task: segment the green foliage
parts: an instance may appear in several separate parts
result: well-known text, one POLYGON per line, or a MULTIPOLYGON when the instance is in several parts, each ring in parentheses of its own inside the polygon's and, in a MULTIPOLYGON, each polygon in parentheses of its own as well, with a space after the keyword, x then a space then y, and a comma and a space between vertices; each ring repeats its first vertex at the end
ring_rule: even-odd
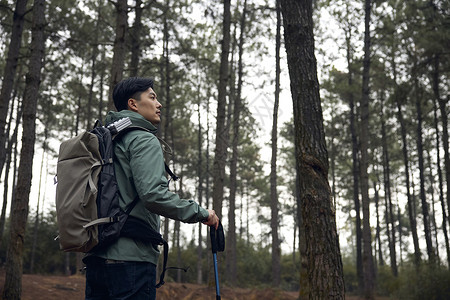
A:
POLYGON ((450 299, 450 272, 446 266, 430 266, 425 264, 421 266, 419 270, 410 263, 401 270, 399 277, 399 289, 392 294, 398 299, 407 299, 416 300, 422 299, 439 300, 450 299))

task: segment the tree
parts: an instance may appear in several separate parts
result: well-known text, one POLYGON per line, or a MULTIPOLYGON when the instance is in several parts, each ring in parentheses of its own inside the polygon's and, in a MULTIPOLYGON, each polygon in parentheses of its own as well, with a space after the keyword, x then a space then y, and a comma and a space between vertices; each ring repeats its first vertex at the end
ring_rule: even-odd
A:
POLYGON ((6 155, 5 151, 6 137, 7 133, 5 132, 6 122, 11 94, 13 89, 14 80, 18 63, 20 52, 24 22, 26 12, 26 8, 28 0, 17 0, 13 18, 13 23, 10 42, 9 44, 7 57, 2 80, 2 86, 0 94, 0 173, 5 162, 6 155))
POLYGON ((245 0, 243 4, 242 14, 240 20, 240 34, 238 44, 238 78, 236 95, 234 95, 233 119, 232 120, 233 124, 232 155, 230 163, 230 192, 229 201, 230 205, 229 210, 228 217, 227 254, 227 273, 228 281, 232 284, 236 284, 237 280, 237 256, 236 233, 236 204, 237 182, 237 168, 239 152, 238 147, 240 136, 240 124, 242 124, 240 118, 243 107, 242 99, 243 71, 243 58, 247 16, 247 1, 245 0))
POLYGON ((116 21, 114 47, 114 52, 112 61, 110 82, 109 87, 109 97, 107 106, 109 110, 115 110, 113 101, 112 96, 113 90, 116 84, 122 80, 125 60, 126 51, 126 41, 127 23, 128 13, 127 0, 116 0, 118 1, 114 4, 116 8, 116 21))
POLYGON ((227 93, 226 89, 229 75, 228 68, 229 63, 228 58, 230 50, 230 27, 231 21, 230 0, 224 0, 223 12, 222 43, 222 48, 220 65, 218 91, 217 113, 216 120, 216 137, 215 142, 216 146, 213 167, 213 190, 212 194, 213 200, 213 208, 220 219, 222 216, 222 209, 225 173, 225 166, 227 154, 227 135, 225 123, 226 111, 225 112, 227 102, 226 97, 227 93))
POLYGON ((300 202, 305 231, 308 263, 307 269, 310 286, 309 297, 313 299, 344 299, 344 287, 342 263, 331 196, 331 192, 327 177, 328 173, 328 156, 325 146, 325 140, 315 57, 312 14, 312 1, 302 1, 282 0, 281 6, 284 28, 284 37, 288 63, 294 111, 296 158, 296 168, 299 175, 300 184, 299 188, 300 202))
POLYGON ((370 23, 372 4, 371 0, 365 0, 365 23, 364 46, 363 73, 362 92, 360 108, 361 119, 360 128, 360 146, 361 150, 360 167, 361 189, 363 217, 363 230, 362 234, 363 242, 363 260, 364 282, 364 295, 366 299, 373 299, 375 286, 375 273, 373 259, 371 239, 370 214, 369 207, 370 205, 369 190, 368 165, 369 161, 368 153, 369 125, 369 81, 371 46, 370 27, 370 23))
POLYGON ((280 58, 281 36, 281 19, 280 2, 276 0, 277 21, 276 38, 276 55, 275 60, 276 60, 275 83, 275 96, 273 116, 273 120, 271 141, 272 145, 271 170, 270 176, 271 214, 272 247, 272 285, 277 288, 280 284, 281 278, 281 264, 280 266, 281 254, 280 243, 278 233, 279 213, 278 204, 277 181, 277 151, 278 145, 277 141, 278 135, 278 111, 280 91, 280 58))
POLYGON ((23 123, 22 146, 15 197, 13 198, 12 205, 10 236, 10 241, 7 254, 5 283, 3 291, 3 299, 20 299, 23 267, 23 255, 25 230, 28 214, 28 206, 32 174, 32 165, 34 152, 35 136, 37 99, 41 80, 41 71, 43 64, 45 45, 45 38, 44 34, 45 24, 45 0, 35 0, 33 7, 33 22, 31 48, 31 54, 29 64, 29 70, 27 74, 25 91, 23 103, 23 123))

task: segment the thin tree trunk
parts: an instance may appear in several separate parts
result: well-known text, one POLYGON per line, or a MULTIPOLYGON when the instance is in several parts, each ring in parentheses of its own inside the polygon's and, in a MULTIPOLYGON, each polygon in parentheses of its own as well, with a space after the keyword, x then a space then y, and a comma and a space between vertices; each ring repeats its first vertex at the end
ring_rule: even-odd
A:
POLYGON ((141 53, 140 52, 140 40, 142 28, 142 10, 143 12, 142 4, 142 0, 136 0, 135 7, 135 16, 133 28, 130 32, 131 38, 131 59, 129 68, 131 77, 137 77, 138 73, 139 62, 141 53))
MULTIPOLYGON (((170 36, 169 32, 167 16, 167 12, 170 6, 170 1, 166 0, 165 4, 165 8, 163 16, 163 62, 162 67, 161 74, 164 79, 164 96, 163 98, 165 101, 164 105, 165 117, 163 121, 164 123, 164 140, 169 143, 173 148, 173 135, 171 135, 172 130, 171 121, 172 123, 171 100, 171 75, 170 64, 169 41, 170 36)), ((164 235, 167 239, 168 236, 170 219, 166 217, 164 220, 164 235)), ((168 154, 165 154, 165 161, 169 164, 169 158, 168 154)))
POLYGON ((245 0, 242 9, 242 15, 240 21, 240 35, 238 45, 238 75, 237 90, 234 99, 233 127, 232 154, 230 169, 230 193, 229 200, 230 204, 228 218, 227 269, 228 281, 234 286, 237 282, 237 257, 236 234, 236 204, 237 182, 237 168, 239 152, 238 151, 238 147, 240 136, 240 114, 242 110, 242 103, 241 94, 243 82, 243 64, 242 60, 243 52, 243 45, 245 40, 247 5, 247 0, 245 0))
POLYGON ((115 35, 111 73, 109 88, 109 97, 107 106, 109 111, 114 111, 115 109, 112 97, 113 90, 116 84, 122 80, 125 60, 126 50, 126 41, 127 23, 128 13, 127 0, 118 0, 115 4, 116 10, 116 20, 115 35))
POLYGON ((394 210, 392 202, 391 185, 390 172, 390 162, 388 145, 386 129, 386 122, 384 116, 384 93, 385 92, 381 91, 380 100, 381 131, 382 137, 383 159, 384 188, 385 192, 385 201, 387 201, 386 212, 387 210, 387 222, 388 236, 390 232, 389 244, 390 260, 392 274, 396 277, 398 276, 397 262, 396 255, 396 236, 394 214, 394 210), (392 230, 388 230, 390 226, 392 230))
POLYGON ((376 228, 376 233, 375 238, 378 244, 378 263, 381 267, 385 264, 384 262, 382 250, 381 236, 380 231, 381 231, 380 227, 379 208, 379 190, 375 182, 373 182, 374 189, 375 193, 374 198, 375 202, 376 216, 377 223, 376 228))
POLYGON ((230 0, 224 0, 223 23, 222 49, 219 76, 219 78, 216 130, 216 144, 213 168, 213 208, 219 218, 222 218, 222 208, 224 188, 225 172, 225 165, 227 157, 227 148, 226 141, 227 135, 225 123, 226 114, 225 111, 227 101, 226 98, 226 89, 229 75, 228 68, 229 63, 228 58, 230 50, 230 29, 231 23, 230 0))
POLYGON ((307 269, 310 290, 309 295, 310 299, 344 299, 344 287, 342 263, 336 226, 335 213, 332 206, 331 190, 328 181, 328 156, 325 146, 325 139, 317 73, 317 67, 314 52, 314 42, 312 12, 312 1, 296 1, 282 0, 281 5, 284 27, 284 37, 291 83, 295 129, 295 143, 297 147, 296 168, 301 180, 300 185, 300 201, 306 240, 307 269))
POLYGON ((87 120, 86 128, 91 130, 92 126, 92 112, 94 93, 94 87, 96 76, 97 76, 96 71, 96 67, 98 52, 98 35, 100 27, 99 28, 100 20, 100 4, 97 9, 97 14, 96 27, 94 35, 94 41, 92 45, 91 62, 91 81, 89 87, 88 101, 87 108, 87 120))
POLYGON ((436 161, 438 176, 439 200, 441 204, 442 210, 442 225, 445 241, 447 257, 447 263, 450 268, 450 250, 448 234, 447 227, 448 218, 447 217, 446 208, 444 198, 443 181, 443 177, 441 165, 440 144, 439 127, 437 113, 437 102, 434 98, 434 110, 433 108, 434 116, 434 124, 436 139, 436 157, 437 157, 436 161))
POLYGON ((375 274, 372 250, 370 220, 370 208, 369 188, 368 167, 369 159, 368 155, 369 141, 369 92, 371 43, 370 30, 371 9, 372 5, 371 0, 365 0, 365 23, 364 46, 363 73, 362 86, 361 109, 360 141, 361 153, 360 165, 361 183, 362 206, 363 214, 363 230, 362 234, 363 242, 363 260, 364 282, 364 295, 365 299, 374 299, 375 281, 375 274))
POLYGON ((437 227, 436 216, 435 201, 435 197, 434 189, 435 181, 433 173, 433 164, 431 156, 430 151, 429 149, 426 150, 428 166, 427 167, 429 170, 429 175, 428 173, 430 187, 429 187, 431 199, 431 214, 430 219, 432 227, 432 229, 430 228, 434 234, 434 238, 436 247, 435 252, 436 257, 436 261, 439 262, 440 261, 439 254, 439 247, 437 227))
MULTIPOLYGON (((100 72, 99 95, 99 99, 98 114, 98 118, 99 120, 103 120, 103 106, 104 100, 103 102, 104 89, 105 73, 105 69, 103 68, 102 67, 100 72)), ((101 54, 101 61, 104 62, 105 60, 105 49, 103 46, 103 50, 101 54)))
POLYGON ((363 288, 364 288, 362 256, 362 239, 361 218, 360 211, 361 213, 359 194, 359 173, 358 154, 359 150, 358 145, 358 139, 356 130, 355 111, 355 106, 354 95, 352 91, 353 83, 352 51, 351 38, 352 29, 346 31, 347 64, 348 68, 349 103, 350 111, 350 129, 352 144, 352 164, 353 186, 353 195, 354 207, 356 214, 356 266, 357 273, 359 294, 362 294, 363 288))
POLYGON ((6 125, 6 120, 8 113, 11 95, 13 88, 20 52, 24 22, 26 12, 26 8, 28 0, 17 0, 13 17, 13 21, 10 42, 8 48, 8 52, 2 80, 2 86, 0 94, 0 174, 6 159, 5 147, 7 138, 6 125))
POLYGON ((44 136, 43 151, 42 155, 40 168, 39 181, 37 199, 36 212, 34 225, 33 232, 33 240, 31 253, 30 266, 30 273, 33 274, 34 272, 34 268, 36 252, 38 239, 38 233, 40 222, 40 201, 41 195, 42 181, 44 165, 45 156, 47 149, 48 126, 46 124, 44 131, 44 136))
POLYGON ((45 0, 35 0, 33 8, 33 25, 32 30, 31 53, 29 64, 29 70, 26 79, 25 95, 23 102, 23 125, 22 146, 16 191, 11 205, 12 209, 11 220, 10 241, 7 252, 5 284, 3 290, 3 299, 13 300, 21 298, 22 284, 24 242, 25 231, 28 214, 28 206, 32 175, 32 165, 34 152, 36 119, 37 97, 39 94, 39 88, 45 48, 45 38, 44 34, 45 22, 45 0))
POLYGON ((278 119, 278 111, 280 92, 280 58, 281 36, 281 20, 280 1, 278 0, 276 2, 277 19, 276 40, 276 60, 275 83, 275 98, 273 116, 272 134, 271 138, 272 146, 271 169, 270 178, 271 204, 271 219, 272 241, 272 287, 279 287, 281 280, 281 252, 278 231, 279 215, 277 185, 277 159, 278 119))
MULTIPOLYGON (((201 109, 200 88, 200 84, 198 84, 197 94, 198 96, 198 112, 197 110, 198 118, 198 165, 197 169, 198 185, 198 204, 202 207, 203 187, 203 169, 202 165, 203 161, 202 156, 202 136, 201 109)), ((197 260, 197 284, 202 284, 202 279, 203 275, 202 271, 203 263, 203 247, 202 226, 199 222, 198 233, 197 260)))
POLYGON ((429 216, 429 209, 428 204, 426 199, 425 184, 425 171, 423 154, 424 154, 423 146, 422 131, 422 124, 423 120, 422 111, 422 93, 420 90, 417 75, 415 72, 417 69, 416 61, 415 63, 414 70, 412 76, 414 81, 414 88, 416 100, 417 126, 417 141, 416 139, 419 166, 420 188, 420 197, 421 201, 423 218, 425 238, 427 248, 427 252, 428 258, 430 263, 434 264, 435 258, 431 235, 430 223, 429 216))
POLYGON ((407 196, 407 204, 409 221, 412 235, 413 238, 415 265, 419 266, 421 259, 421 254, 419 246, 417 230, 417 225, 415 217, 414 208, 414 199, 411 193, 410 174, 409 167, 408 150, 406 130, 405 122, 403 117, 402 106, 402 101, 405 99, 401 99, 399 94, 401 93, 400 89, 401 88, 397 87, 396 97, 397 107, 397 115, 400 125, 402 140, 402 150, 404 166, 405 174, 405 184, 407 196))

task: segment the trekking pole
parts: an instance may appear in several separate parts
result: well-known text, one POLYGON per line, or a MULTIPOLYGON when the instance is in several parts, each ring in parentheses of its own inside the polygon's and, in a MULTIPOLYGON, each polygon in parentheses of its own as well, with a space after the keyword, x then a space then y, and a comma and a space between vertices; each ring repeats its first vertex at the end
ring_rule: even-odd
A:
POLYGON ((219 223, 219 226, 217 230, 212 226, 210 228, 210 235, 212 248, 214 267, 215 278, 216 292, 216 300, 220 300, 221 298, 220 294, 219 281, 218 273, 217 256, 217 252, 221 252, 224 251, 225 243, 224 235, 223 230, 221 223, 219 223))

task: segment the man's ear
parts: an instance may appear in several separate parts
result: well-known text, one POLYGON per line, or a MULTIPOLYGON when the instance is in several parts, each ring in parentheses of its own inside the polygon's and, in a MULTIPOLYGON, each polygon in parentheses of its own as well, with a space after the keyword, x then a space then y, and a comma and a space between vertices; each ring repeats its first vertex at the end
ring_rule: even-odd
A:
POLYGON ((129 110, 137 112, 138 108, 137 110, 137 104, 136 106, 137 101, 136 99, 130 98, 129 98, 127 103, 128 107, 129 110))

